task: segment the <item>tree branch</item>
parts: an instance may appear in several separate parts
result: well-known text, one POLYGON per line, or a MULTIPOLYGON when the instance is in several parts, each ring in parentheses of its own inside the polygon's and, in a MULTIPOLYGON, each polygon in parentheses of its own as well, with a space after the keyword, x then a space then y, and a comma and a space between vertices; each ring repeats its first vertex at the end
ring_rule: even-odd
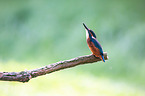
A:
MULTIPOLYGON (((85 55, 87 56, 82 56, 71 59, 70 60, 62 61, 48 65, 37 69, 27 71, 15 72, 0 72, 0 80, 7 81, 16 81, 23 82, 27 82, 31 79, 36 77, 39 76, 47 74, 60 70, 72 67, 83 64, 97 62, 97 61, 101 61, 101 60, 93 55, 85 55)), ((104 52, 104 57, 106 61, 108 58, 107 54, 108 53, 104 52)))

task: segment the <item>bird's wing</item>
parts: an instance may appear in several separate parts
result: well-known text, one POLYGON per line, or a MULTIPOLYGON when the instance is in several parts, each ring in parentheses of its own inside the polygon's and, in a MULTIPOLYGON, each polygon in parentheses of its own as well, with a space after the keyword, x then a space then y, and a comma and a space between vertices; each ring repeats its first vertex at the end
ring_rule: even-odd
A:
POLYGON ((93 40, 91 40, 97 49, 98 48, 100 51, 101 55, 103 55, 103 50, 99 42, 94 38, 91 39, 93 40))

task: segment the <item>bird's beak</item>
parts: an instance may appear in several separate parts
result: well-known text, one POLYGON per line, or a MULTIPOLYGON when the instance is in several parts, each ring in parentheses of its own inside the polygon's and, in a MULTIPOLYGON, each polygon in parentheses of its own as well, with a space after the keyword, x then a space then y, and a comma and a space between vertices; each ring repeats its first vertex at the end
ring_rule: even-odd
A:
POLYGON ((83 26, 84 24, 85 29, 89 31, 88 27, 83 23, 83 26))

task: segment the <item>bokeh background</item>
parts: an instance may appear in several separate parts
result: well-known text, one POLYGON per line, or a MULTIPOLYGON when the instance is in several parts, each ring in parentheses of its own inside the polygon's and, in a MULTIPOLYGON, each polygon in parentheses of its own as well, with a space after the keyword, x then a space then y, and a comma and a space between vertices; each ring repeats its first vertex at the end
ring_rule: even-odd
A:
POLYGON ((27 83, 10 82, 0 81, 0 96, 145 96, 145 0, 37 0, 0 0, 0 72, 6 71, 7 72, 16 71, 29 70, 37 68, 53 63, 64 60, 67 60, 76 57, 91 54, 86 42, 85 30, 82 24, 84 22, 91 29, 95 32, 99 41, 103 47, 103 50, 108 53, 109 59, 105 63, 101 62, 79 66, 64 70, 56 72, 43 76, 41 76, 31 80, 27 83))

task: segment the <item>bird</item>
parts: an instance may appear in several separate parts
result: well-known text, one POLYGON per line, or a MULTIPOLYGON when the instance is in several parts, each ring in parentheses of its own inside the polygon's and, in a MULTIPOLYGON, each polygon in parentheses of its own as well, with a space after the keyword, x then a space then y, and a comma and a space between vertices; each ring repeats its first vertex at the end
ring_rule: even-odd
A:
POLYGON ((86 31, 86 40, 89 48, 95 57, 99 57, 104 63, 105 61, 103 54, 103 50, 101 45, 98 41, 94 32, 90 29, 83 23, 84 26, 86 31))

